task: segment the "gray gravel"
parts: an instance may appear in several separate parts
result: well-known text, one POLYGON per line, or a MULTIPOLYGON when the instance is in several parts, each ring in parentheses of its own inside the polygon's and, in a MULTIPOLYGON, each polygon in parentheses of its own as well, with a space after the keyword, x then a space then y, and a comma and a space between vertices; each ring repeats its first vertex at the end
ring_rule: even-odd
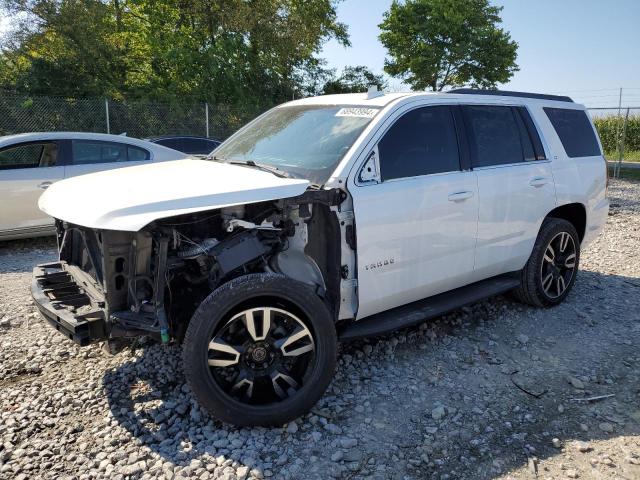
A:
POLYGON ((551 310, 533 310, 501 296, 385 338, 342 345, 335 381, 311 413, 282 428, 237 428, 211 420, 192 400, 181 371, 179 348, 148 345, 109 358, 96 346, 80 348, 53 331, 33 308, 29 294, 32 265, 55 257, 54 243, 48 239, 0 244, 0 478, 200 478, 240 479, 285 478, 403 479, 408 478, 640 478, 640 184, 619 181, 609 187, 612 209, 605 232, 583 255, 580 276, 566 303, 551 310))

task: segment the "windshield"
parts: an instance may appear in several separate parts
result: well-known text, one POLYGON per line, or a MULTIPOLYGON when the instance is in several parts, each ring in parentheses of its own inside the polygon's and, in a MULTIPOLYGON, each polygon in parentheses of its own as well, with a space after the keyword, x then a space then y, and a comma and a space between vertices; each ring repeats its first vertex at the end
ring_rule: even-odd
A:
POLYGON ((324 184, 328 179, 337 165, 379 109, 366 107, 313 105, 281 107, 272 109, 236 136, 223 143, 214 153, 216 159, 226 162, 245 162, 249 161, 275 167, 294 177, 305 178, 318 185, 324 184))

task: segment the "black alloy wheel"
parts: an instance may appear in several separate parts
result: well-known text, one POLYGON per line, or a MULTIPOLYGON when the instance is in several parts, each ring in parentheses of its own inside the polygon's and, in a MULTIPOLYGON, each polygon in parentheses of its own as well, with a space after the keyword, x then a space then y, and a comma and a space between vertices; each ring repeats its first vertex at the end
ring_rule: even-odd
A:
POLYGON ((540 277, 542 284, 543 291, 549 298, 554 299, 560 297, 571 283, 576 271, 577 260, 576 247, 573 237, 567 232, 563 231, 556 234, 549 242, 545 251, 541 265, 540 277))
POLYGON ((313 359, 315 348, 315 343, 310 330, 296 315, 279 308, 265 306, 244 310, 232 317, 213 337, 208 345, 207 358, 211 373, 218 384, 226 393, 241 402, 253 405, 264 405, 294 396, 306 380, 305 376, 313 359))
POLYGON ((539 307, 548 307, 561 303, 570 292, 577 277, 580 255, 580 240, 577 232, 573 224, 564 219, 549 217, 543 221, 529 259, 521 272, 521 285, 513 291, 516 298, 524 303, 539 307))
POLYGON ((269 274, 252 274, 234 279, 212 292, 197 309, 188 326, 183 345, 183 357, 185 376, 199 403, 215 417, 226 422, 241 426, 259 426, 282 425, 309 411, 325 391, 333 376, 337 353, 337 337, 333 318, 325 304, 309 286, 281 275, 269 274))

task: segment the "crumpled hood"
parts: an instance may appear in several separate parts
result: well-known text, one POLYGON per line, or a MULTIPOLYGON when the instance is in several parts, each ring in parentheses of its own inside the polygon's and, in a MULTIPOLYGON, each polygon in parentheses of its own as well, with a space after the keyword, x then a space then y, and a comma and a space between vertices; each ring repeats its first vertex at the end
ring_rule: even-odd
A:
POLYGON ((41 196, 38 204, 40 209, 52 217, 90 228, 126 231, 138 231, 153 221, 177 215, 236 205, 253 203, 291 197, 302 194, 310 183, 306 180, 281 178, 267 172, 252 168, 203 160, 177 160, 105 171, 71 178, 55 183, 41 196))

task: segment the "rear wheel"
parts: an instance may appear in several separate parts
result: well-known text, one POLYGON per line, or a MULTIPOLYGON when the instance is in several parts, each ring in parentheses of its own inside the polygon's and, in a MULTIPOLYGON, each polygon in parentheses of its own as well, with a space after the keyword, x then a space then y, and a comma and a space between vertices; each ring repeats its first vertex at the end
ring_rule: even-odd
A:
POLYGON ((574 284, 578 270, 580 254, 580 244, 578 235, 573 225, 566 220, 553 218, 546 218, 542 224, 531 255, 525 267, 522 271, 521 285, 513 292, 520 301, 534 306, 543 307, 556 305, 562 302, 567 296, 574 284))
POLYGON ((336 360, 337 342, 334 324, 326 306, 308 286, 280 275, 256 274, 238 278, 216 290, 200 305, 189 324, 184 342, 183 352, 185 375, 197 399, 214 417, 238 425, 281 425, 308 411, 323 393, 332 378, 336 360))

